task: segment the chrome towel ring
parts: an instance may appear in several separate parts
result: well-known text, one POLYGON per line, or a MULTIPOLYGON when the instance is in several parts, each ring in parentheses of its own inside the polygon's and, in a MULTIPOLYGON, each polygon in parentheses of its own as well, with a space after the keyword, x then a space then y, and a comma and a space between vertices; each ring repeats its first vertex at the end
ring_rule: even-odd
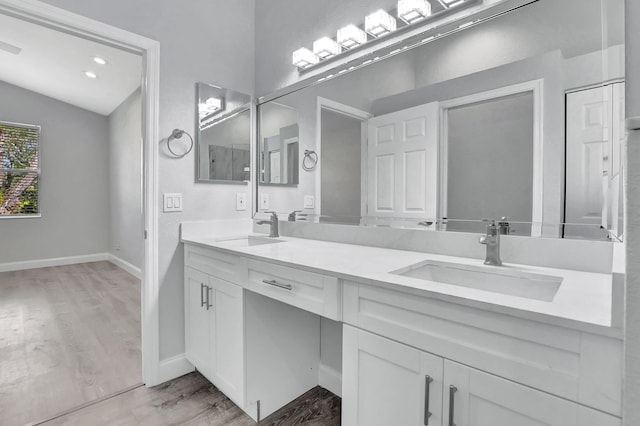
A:
POLYGON ((171 134, 167 139, 167 147, 170 153, 177 158, 183 158, 192 151, 194 145, 194 141, 192 136, 187 132, 183 130, 179 129, 174 129, 171 134), (177 139, 181 139, 186 133, 190 141, 190 145, 188 150, 181 154, 176 153, 171 146, 172 141, 177 139))
POLYGON ((317 164, 318 160, 318 156, 316 152, 311 150, 305 150, 304 153, 304 157, 302 163, 302 168, 306 171, 310 171, 314 170, 317 164))

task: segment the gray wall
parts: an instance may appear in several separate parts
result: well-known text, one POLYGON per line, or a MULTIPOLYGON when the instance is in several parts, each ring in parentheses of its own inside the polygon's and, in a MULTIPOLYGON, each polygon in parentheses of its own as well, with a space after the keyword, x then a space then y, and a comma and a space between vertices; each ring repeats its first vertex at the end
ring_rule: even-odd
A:
MULTIPOLYGON (((159 132, 166 138, 174 128, 182 128, 195 135, 196 81, 206 82, 248 93, 254 93, 254 43, 255 37, 254 0, 192 0, 185 2, 170 0, 113 0, 106 2, 79 0, 43 0, 50 4, 156 40, 160 42, 160 103, 159 132)), ((235 212, 236 192, 246 191, 250 200, 249 186, 194 184, 194 151, 181 160, 167 156, 166 143, 160 143, 159 173, 159 193, 183 193, 184 211, 179 213, 159 213, 159 278, 160 356, 161 360, 184 353, 183 264, 183 251, 179 239, 179 223, 186 221, 250 217, 251 208, 244 212, 235 212)))
POLYGON ((0 120, 41 126, 41 165, 40 198, 41 218, 18 219, 0 218, 0 230, 1 240, 11 242, 0 247, 0 263, 104 253, 108 252, 108 200, 108 123, 105 117, 0 81, 0 120))
POLYGON ((361 150, 362 138, 361 131, 362 121, 324 109, 321 113, 322 124, 321 129, 321 155, 320 164, 331 164, 331 170, 323 170, 321 186, 321 215, 326 216, 353 218, 359 218, 361 214, 361 150))
MULTIPOLYGON (((447 219, 477 220, 483 218, 499 218, 506 215, 513 222, 532 222, 533 176, 533 94, 527 94, 450 109, 448 113, 448 167, 447 196, 447 219)), ((456 223, 449 223, 449 229, 455 227, 456 223)), ((481 231, 484 226, 480 225, 475 231, 481 231)))
MULTIPOLYGON (((627 176, 626 194, 627 200, 625 219, 625 233, 627 248, 626 270, 625 357, 625 363, 624 426, 634 426, 640 424, 640 365, 640 205, 640 130, 633 132, 628 141, 627 176)), ((626 117, 640 117, 640 26, 637 21, 640 14, 640 3, 636 0, 626 0, 626 7, 626 117)))
POLYGON ((109 252, 119 258, 138 268, 142 268, 143 256, 143 245, 142 232, 143 228, 142 207, 142 147, 141 143, 142 127, 141 89, 137 89, 117 108, 108 116, 109 132, 109 195, 110 205, 109 234, 109 252))

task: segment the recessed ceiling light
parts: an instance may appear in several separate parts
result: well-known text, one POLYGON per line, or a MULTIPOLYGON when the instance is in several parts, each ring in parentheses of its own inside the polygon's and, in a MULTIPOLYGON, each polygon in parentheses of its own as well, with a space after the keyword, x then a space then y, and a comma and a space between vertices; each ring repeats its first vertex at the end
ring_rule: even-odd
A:
POLYGON ((107 61, 101 57, 95 56, 93 59, 95 63, 102 65, 106 65, 107 63, 107 61))
POLYGON ((98 76, 94 73, 90 71, 86 71, 85 73, 86 77, 93 79, 96 79, 97 77, 98 76))

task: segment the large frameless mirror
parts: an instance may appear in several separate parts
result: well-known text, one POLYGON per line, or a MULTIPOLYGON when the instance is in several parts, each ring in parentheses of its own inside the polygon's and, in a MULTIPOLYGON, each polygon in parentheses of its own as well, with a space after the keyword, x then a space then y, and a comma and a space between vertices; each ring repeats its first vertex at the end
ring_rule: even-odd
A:
POLYGON ((204 83, 197 83, 197 119, 198 131, 197 135, 196 182, 229 183, 244 183, 250 180, 251 134, 251 97, 246 94, 204 83))
MULTIPOLYGON (((483 232, 483 218, 503 219, 512 235, 597 239, 618 238, 622 232, 622 180, 624 157, 624 4, 623 0, 567 0, 560 2, 537 1, 488 20, 468 20, 448 36, 415 38, 379 52, 354 69, 336 70, 306 88, 260 102, 259 115, 278 115, 284 125, 296 125, 298 152, 315 151, 318 155, 318 167, 308 172, 299 166, 297 187, 281 189, 264 177, 259 185, 259 194, 268 194, 270 208, 284 214, 301 209, 308 220, 369 226, 397 226, 423 229, 483 232)), ((260 153, 266 153, 264 138, 260 139, 260 153)), ((279 170, 283 177, 281 144, 279 170)))

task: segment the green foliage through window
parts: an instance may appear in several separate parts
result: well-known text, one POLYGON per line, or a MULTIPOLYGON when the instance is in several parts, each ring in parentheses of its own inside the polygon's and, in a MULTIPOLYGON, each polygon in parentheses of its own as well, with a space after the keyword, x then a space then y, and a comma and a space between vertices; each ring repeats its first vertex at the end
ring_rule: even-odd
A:
POLYGON ((0 216, 23 215, 39 215, 38 191, 39 179, 39 139, 40 129, 36 126, 26 126, 4 122, 0 122, 0 216))

